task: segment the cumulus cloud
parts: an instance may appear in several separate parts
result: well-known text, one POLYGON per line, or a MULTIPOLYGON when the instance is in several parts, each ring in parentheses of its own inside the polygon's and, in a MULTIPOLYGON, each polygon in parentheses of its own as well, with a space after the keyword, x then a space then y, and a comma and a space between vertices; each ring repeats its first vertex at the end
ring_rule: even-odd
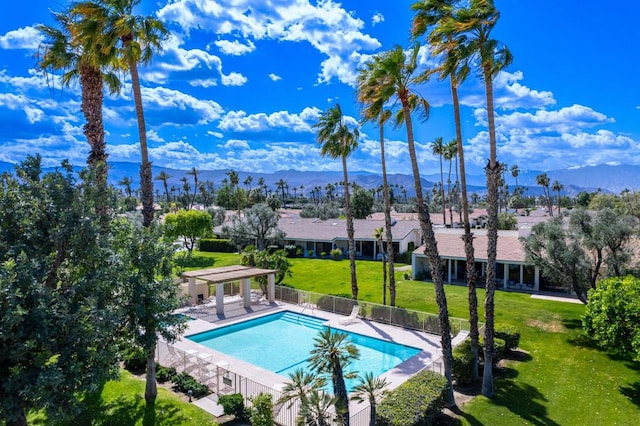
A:
POLYGON ((362 32, 365 23, 342 8, 340 4, 329 0, 312 4, 307 0, 284 0, 274 4, 267 0, 203 1, 197 0, 177 0, 161 8, 158 13, 160 20, 177 22, 188 33, 195 29, 208 31, 220 35, 240 35, 246 39, 260 40, 267 39, 282 41, 307 42, 326 57, 322 64, 318 79, 318 83, 325 83, 335 79, 348 84, 354 84, 356 69, 359 64, 360 50, 376 50, 382 45, 378 40, 362 32))
POLYGON ((383 16, 380 12, 376 12, 372 17, 372 25, 375 26, 375 25, 384 21, 384 14, 383 16))
POLYGON ((227 75, 222 75, 221 80, 222 84, 226 86, 241 86, 245 84, 248 80, 245 76, 239 73, 233 72, 227 75))
POLYGON ((0 35, 0 48, 5 49, 25 49, 34 50, 38 48, 44 40, 42 33, 35 28, 30 26, 10 31, 3 35, 0 35))
POLYGON ((280 76, 273 73, 271 73, 267 76, 273 81, 278 81, 282 79, 280 76))
POLYGON ((313 132, 312 123, 316 120, 320 113, 319 109, 315 107, 311 108, 307 107, 299 114, 292 114, 286 111, 281 111, 268 114, 264 113, 248 114, 244 111, 231 111, 220 120, 219 129, 238 132, 257 132, 269 129, 283 128, 288 129, 294 132, 313 132))
POLYGON ((246 41, 246 44, 242 44, 237 40, 232 41, 226 40, 218 40, 214 42, 214 43, 223 54, 238 56, 254 51, 255 47, 254 43, 249 40, 246 41))
POLYGON ((150 110, 162 111, 166 113, 168 118, 174 123, 181 123, 206 124, 219 118, 224 111, 222 107, 214 101, 198 99, 192 96, 176 90, 159 87, 153 88, 143 87, 142 90, 145 103, 150 110), (188 120, 181 120, 182 117, 188 117, 188 120))
POLYGON ((236 150, 240 149, 245 150, 251 149, 250 148, 249 144, 246 140, 230 139, 224 144, 222 146, 227 149, 236 150))

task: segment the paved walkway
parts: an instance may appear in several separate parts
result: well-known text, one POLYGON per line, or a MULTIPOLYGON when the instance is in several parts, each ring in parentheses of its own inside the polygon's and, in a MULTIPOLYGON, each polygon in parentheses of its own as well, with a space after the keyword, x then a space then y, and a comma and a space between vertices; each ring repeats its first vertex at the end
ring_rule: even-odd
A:
POLYGON ((582 304, 582 303, 579 299, 571 297, 556 296, 533 294, 530 298, 556 301, 568 303, 582 304))

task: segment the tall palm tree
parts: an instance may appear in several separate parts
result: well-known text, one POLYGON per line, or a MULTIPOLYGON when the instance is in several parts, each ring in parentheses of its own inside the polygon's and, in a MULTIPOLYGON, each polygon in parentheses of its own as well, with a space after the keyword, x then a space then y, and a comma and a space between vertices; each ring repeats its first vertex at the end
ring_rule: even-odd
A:
POLYGON ((344 379, 346 375, 348 377, 352 375, 345 372, 352 361, 359 358, 359 351, 355 346, 348 338, 347 334, 333 331, 329 328, 325 328, 319 332, 318 336, 314 338, 314 348, 310 351, 310 356, 308 360, 310 368, 321 374, 326 374, 331 376, 336 403, 336 412, 343 425, 349 426, 349 407, 347 390, 344 379))
MULTIPOLYGON (((485 365, 491 366, 495 349, 494 340, 494 304, 498 229, 498 189, 502 166, 497 160, 497 145, 496 141, 493 82, 498 73, 512 62, 512 54, 505 45, 491 37, 491 33, 497 22, 500 15, 492 0, 470 0, 466 6, 455 10, 451 16, 444 17, 439 25, 442 30, 454 45, 461 46, 466 53, 465 62, 469 63, 476 61, 479 65, 485 88, 489 139, 489 161, 485 169, 487 177, 487 201, 488 207, 487 238, 488 242, 486 276, 484 352, 485 365)), ((488 397, 494 397, 493 374, 492 368, 485 368, 483 373, 482 394, 488 397)))
MULTIPOLYGON (((408 58, 401 46, 397 46, 391 50, 375 55, 362 71, 369 75, 362 80, 366 80, 372 94, 370 102, 380 109, 392 99, 401 105, 395 116, 395 122, 397 126, 404 124, 406 129, 408 147, 414 180, 418 215, 425 244, 425 253, 429 261, 439 313, 441 340, 445 370, 445 376, 451 386, 452 378, 451 374, 453 362, 451 339, 451 331, 446 296, 444 289, 441 264, 432 223, 429 212, 424 200, 421 180, 416 153, 411 114, 419 107, 424 114, 428 114, 428 103, 413 91, 419 46, 415 45, 408 58)), ((450 385, 446 400, 448 406, 454 406, 453 389, 450 385)))
POLYGON ((453 162, 454 159, 457 155, 457 140, 453 140, 448 143, 444 145, 444 159, 449 162, 449 166, 447 184, 447 197, 449 204, 450 224, 453 225, 453 197, 451 191, 451 174, 453 162))
POLYGON ((199 172, 196 167, 191 167, 193 168, 185 173, 189 175, 193 176, 194 182, 194 191, 193 196, 190 204, 187 209, 191 209, 196 202, 196 198, 198 189, 199 189, 198 180, 199 172))
MULTIPOLYGON (((358 76, 358 84, 357 89, 359 102, 364 106, 362 113, 363 121, 377 120, 380 132, 381 165, 383 182, 382 189, 384 204, 384 211, 387 247, 387 256, 389 267, 389 283, 390 305, 395 306, 396 293, 394 260, 395 250, 393 243, 390 193, 386 169, 385 143, 384 140, 384 125, 388 121, 392 114, 390 110, 378 110, 375 101, 375 94, 370 92, 367 83, 368 74, 363 71, 358 76)), ((382 300, 386 305, 386 289, 382 300)), ((383 254, 383 268, 384 266, 384 250, 382 250, 383 254)))
POLYGON ((141 166, 140 171, 142 200, 143 226, 150 227, 154 219, 152 166, 149 160, 146 133, 146 129, 138 68, 139 63, 148 64, 152 59, 154 53, 162 50, 162 43, 168 36, 168 32, 160 20, 151 17, 133 15, 133 8, 139 4, 141 0, 95 0, 76 3, 73 7, 74 13, 83 17, 86 24, 81 31, 87 34, 99 34, 104 41, 105 45, 116 49, 119 56, 118 65, 130 74, 138 126, 138 131, 141 153, 141 166))
POLYGON ((550 179, 546 173, 541 174, 536 176, 536 183, 541 186, 542 186, 546 204, 547 204, 547 210, 550 216, 553 216, 553 211, 551 202, 551 198, 549 190, 550 183, 550 179))
POLYGON ((119 93, 122 85, 113 69, 116 59, 115 51, 107 47, 99 33, 83 33, 79 31, 83 24, 82 17, 75 15, 71 9, 61 13, 54 13, 57 28, 43 25, 37 26, 45 39, 39 50, 37 66, 42 70, 48 72, 62 71, 61 84, 65 87, 78 80, 81 86, 81 109, 85 119, 83 132, 91 149, 86 162, 96 176, 97 188, 101 194, 95 198, 100 201, 96 208, 102 220, 106 222, 107 208, 107 176, 108 170, 103 115, 104 83, 111 94, 119 93))
POLYGON ((437 137, 431 144, 432 154, 439 156, 441 182, 440 180, 440 193, 442 206, 443 224, 446 225, 446 206, 444 188, 443 162, 443 158, 445 154, 445 147, 442 137, 437 137))
POLYGON ((510 170, 512 177, 516 178, 515 179, 515 181, 516 191, 518 187, 518 177, 520 173, 519 165, 515 164, 513 165, 512 165, 510 170))
POLYGON ((347 165, 347 159, 356 148, 358 144, 359 132, 357 128, 350 130, 345 121, 340 105, 336 104, 334 107, 330 108, 321 115, 319 121, 314 126, 317 131, 317 140, 321 147, 320 152, 323 157, 327 155, 334 159, 341 158, 343 169, 345 211, 347 228, 348 245, 350 264, 352 295, 353 299, 357 300, 358 296, 358 290, 355 261, 356 257, 353 217, 351 209, 350 195, 347 165))
POLYGON ((238 186, 239 184, 239 176, 237 172, 233 170, 228 171, 230 172, 226 172, 226 174, 229 178, 229 182, 231 186, 234 197, 236 200, 237 214, 240 215, 241 205, 240 198, 240 194, 238 186))
POLYGON ((154 178, 157 180, 162 181, 165 193, 165 195, 167 203, 169 203, 170 199, 169 194, 168 181, 171 177, 169 174, 164 171, 162 171, 154 178))
POLYGON ((359 383, 353 388, 353 395, 351 399, 360 402, 367 400, 370 405, 370 426, 375 426, 376 422, 376 413, 377 401, 384 393, 384 389, 388 386, 388 382, 383 378, 375 377, 372 372, 366 372, 360 379, 359 383))
POLYGON ((564 185, 559 182, 558 180, 554 180, 553 184, 552 185, 552 190, 557 193, 557 211, 559 216, 560 214, 560 208, 561 208, 560 204, 561 196, 561 192, 564 188, 564 185))

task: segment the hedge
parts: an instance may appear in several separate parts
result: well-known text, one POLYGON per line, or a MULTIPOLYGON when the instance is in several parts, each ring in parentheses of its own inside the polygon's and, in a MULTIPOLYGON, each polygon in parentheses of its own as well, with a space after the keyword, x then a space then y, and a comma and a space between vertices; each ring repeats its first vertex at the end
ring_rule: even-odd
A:
POLYGON ((468 339, 453 349, 453 360, 452 377, 458 385, 471 383, 473 379, 473 364, 474 358, 471 349, 471 341, 468 339))
POLYGON ((235 247, 231 243, 229 239, 202 238, 198 242, 198 250, 206 252, 217 252, 232 253, 236 251, 235 247))
POLYGON ((502 324, 496 324, 494 330, 495 337, 505 340, 505 348, 507 351, 511 351, 515 349, 519 346, 520 336, 520 331, 515 327, 510 325, 502 324))
POLYGON ((448 387, 447 379, 439 374, 425 369, 386 395, 376 410, 376 426, 417 426, 432 425, 444 406, 444 400, 448 387))

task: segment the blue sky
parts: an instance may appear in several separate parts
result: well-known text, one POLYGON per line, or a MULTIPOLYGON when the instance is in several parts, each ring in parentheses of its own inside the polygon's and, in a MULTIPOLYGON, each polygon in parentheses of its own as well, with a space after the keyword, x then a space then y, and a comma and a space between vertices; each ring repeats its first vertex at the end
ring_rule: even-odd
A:
MULTIPOLYGON (((342 170, 340 161, 320 157, 312 127, 321 112, 338 102, 347 116, 359 119, 353 84, 359 67, 372 55, 398 45, 409 48, 410 1, 350 0, 341 2, 304 0, 143 0, 138 13, 157 15, 173 34, 150 66, 140 69, 151 159, 155 165, 187 169, 233 169, 239 171, 272 172, 284 169, 311 170, 342 170)), ((496 0, 501 17, 493 36, 508 45, 514 56, 514 63, 497 77, 495 84, 499 161, 528 170, 549 170, 609 163, 640 164, 640 49, 635 20, 640 13, 640 2, 625 0, 606 5, 592 0, 496 0)), ((15 163, 38 151, 51 167, 66 158, 76 165, 85 164, 88 147, 81 130, 84 122, 80 109, 79 84, 64 89, 35 70, 35 54, 42 39, 35 27, 39 24, 53 24, 51 11, 60 11, 70 3, 64 0, 30 0, 27 8, 22 1, 5 3, 0 21, 0 160, 15 163)), ((440 135, 447 141, 455 136, 448 84, 432 80, 417 89, 432 105, 430 120, 414 124, 418 154, 423 175, 439 171, 438 159, 431 154, 430 143, 440 135)), ((118 96, 106 96, 104 117, 110 161, 140 162, 136 123, 130 85, 118 96)), ((483 85, 474 75, 460 89, 463 119, 463 137, 469 172, 479 174, 489 155, 483 85)), ((380 173, 378 129, 364 124, 358 149, 349 160, 349 169, 380 173)), ((387 129, 387 169, 392 173, 410 173, 404 129, 387 129)), ((419 56, 424 67, 432 62, 427 48, 419 56)))

